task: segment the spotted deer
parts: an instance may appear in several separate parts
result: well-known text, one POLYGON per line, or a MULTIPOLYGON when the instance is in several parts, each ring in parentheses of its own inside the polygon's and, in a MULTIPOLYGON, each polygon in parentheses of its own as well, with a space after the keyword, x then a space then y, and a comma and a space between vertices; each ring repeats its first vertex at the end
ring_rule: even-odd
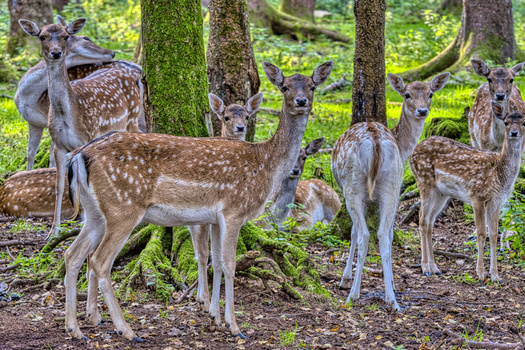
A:
MULTIPOLYGON (((44 128, 47 128, 48 121, 49 101, 47 93, 48 85, 46 63, 42 60, 24 74, 20 81, 14 100, 18 110, 22 116, 28 123, 29 137, 27 153, 27 170, 33 169, 34 159, 38 149, 44 128)), ((86 36, 80 36, 72 35, 69 40, 70 50, 65 60, 65 64, 68 70, 70 80, 81 78, 85 76, 77 77, 77 70, 75 66, 84 65, 89 66, 94 63, 111 61, 115 55, 114 51, 100 47, 95 44, 86 36)), ((65 26, 67 25, 64 19, 59 14, 57 17, 58 22, 65 26)), ((54 159, 51 154, 50 162, 54 164, 54 159)))
POLYGON ((502 105, 491 102, 494 116, 504 122, 505 134, 501 152, 484 151, 447 138, 432 136, 418 145, 410 159, 410 165, 421 194, 420 224, 422 257, 422 270, 425 275, 441 274, 435 262, 432 246, 432 231, 436 217, 450 197, 472 204, 477 229, 478 255, 476 270, 478 278, 482 281, 486 278, 483 260, 487 223, 490 243, 490 277, 493 282, 498 282, 497 255, 498 224, 500 209, 510 196, 519 171, 521 156, 524 146, 525 118, 522 112, 514 111, 509 114, 502 105))
MULTIPOLYGON (((214 275, 212 296, 209 312, 216 325, 221 325, 219 310, 220 282, 223 272, 225 279, 225 321, 232 335, 244 338, 235 320, 233 304, 236 246, 241 226, 262 212, 266 201, 275 188, 288 174, 297 158, 312 106, 315 88, 328 78, 334 62, 328 61, 315 69, 311 77, 298 74, 286 77, 279 68, 263 61, 263 68, 270 82, 279 88, 284 97, 279 125, 274 136, 265 142, 255 144, 232 139, 179 137, 161 134, 113 133, 100 137, 74 152, 68 169, 70 187, 75 209, 82 203, 86 219, 82 230, 65 254, 66 276, 66 330, 74 339, 83 337, 76 320, 76 286, 79 269, 89 254, 88 318, 93 322, 99 322, 98 309, 89 294, 98 285, 103 295, 116 330, 128 340, 141 341, 125 321, 112 287, 110 272, 114 260, 135 226, 143 221, 163 226, 200 225, 212 225, 211 244, 214 275)), ((207 229, 197 235, 192 235, 199 262, 209 260, 207 246, 197 243, 206 241, 209 234, 207 229)), ((199 263, 199 283, 206 283, 206 266, 199 263)), ((198 300, 208 305, 208 300, 198 300)))
POLYGON ((56 190, 56 201, 53 225, 49 235, 57 234, 61 216, 61 208, 64 189, 66 166, 66 153, 85 144, 99 136, 115 130, 135 132, 139 131, 138 122, 142 112, 142 99, 140 87, 132 76, 124 69, 100 69, 86 78, 69 82, 65 60, 69 51, 69 40, 70 36, 78 33, 84 26, 86 19, 78 19, 66 26, 58 24, 52 24, 39 28, 35 23, 25 20, 18 20, 26 34, 37 37, 41 40, 41 52, 46 64, 48 76, 48 91, 50 103, 49 120, 49 129, 51 137, 55 145, 54 152, 57 165, 56 190))
POLYGON ((397 208, 403 170, 403 163, 413 151, 423 130, 425 120, 429 114, 433 94, 443 88, 451 73, 443 73, 437 76, 428 84, 421 82, 404 83, 401 77, 390 73, 386 75, 391 85, 404 99, 399 123, 391 130, 381 123, 373 122, 358 123, 349 128, 336 142, 331 161, 332 172, 346 199, 346 206, 352 220, 351 243, 349 256, 339 288, 348 289, 352 275, 352 264, 357 243, 359 243, 356 273, 347 301, 359 299, 362 273, 370 236, 365 216, 367 206, 373 201, 378 202, 380 218, 377 234, 382 263, 387 303, 391 304, 394 310, 399 310, 399 306, 395 298, 391 256, 394 220, 397 208))
POLYGON ((294 200, 294 203, 302 206, 302 208, 296 208, 291 210, 291 216, 299 225, 299 230, 308 229, 318 222, 325 223, 331 222, 334 218, 341 206, 341 202, 337 193, 331 187, 321 180, 317 179, 310 179, 312 180, 299 181, 297 187, 294 200))
POLYGON ((244 141, 247 130, 247 123, 250 117, 256 113, 262 101, 262 93, 254 95, 248 102, 246 106, 242 106, 237 104, 231 104, 225 107, 224 102, 217 96, 211 93, 208 96, 211 109, 220 119, 222 123, 221 137, 238 139, 244 141), (258 104, 254 103, 258 100, 258 104), (254 109, 255 105, 258 108, 254 109))
MULTIPOLYGON (((47 217, 53 215, 55 206, 55 192, 56 168, 47 168, 28 171, 22 171, 15 174, 7 179, 0 188, 0 213, 7 216, 26 217, 47 217)), ((67 187, 63 194, 62 205, 62 215, 67 216, 71 216, 74 212, 73 207, 68 198, 69 194, 67 187)))
POLYGON ((469 130, 472 146, 484 150, 496 152, 500 152, 502 147, 505 136, 505 125, 501 120, 493 116, 491 105, 491 101, 499 104, 503 106, 507 112, 512 111, 520 111, 525 113, 525 103, 522 98, 519 88, 513 84, 515 78, 519 73, 523 67, 524 63, 520 63, 509 69, 502 67, 494 68, 490 69, 485 62, 472 58, 471 63, 477 74, 487 79, 487 83, 482 84, 478 90, 475 101, 468 115, 469 130))
POLYGON ((308 156, 316 154, 324 143, 325 139, 324 137, 311 141, 305 148, 301 148, 299 155, 293 167, 290 171, 287 177, 283 179, 268 200, 272 203, 269 208, 270 219, 273 223, 277 224, 280 230, 285 230, 287 225, 283 225, 287 218, 290 217, 291 210, 290 205, 293 204, 299 180, 302 175, 305 163, 308 156))

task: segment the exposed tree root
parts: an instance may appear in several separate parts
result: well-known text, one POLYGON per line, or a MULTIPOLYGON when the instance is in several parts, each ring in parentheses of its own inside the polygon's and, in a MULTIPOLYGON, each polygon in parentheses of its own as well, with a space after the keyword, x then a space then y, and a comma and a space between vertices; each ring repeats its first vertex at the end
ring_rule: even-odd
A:
POLYGON ((62 231, 59 236, 57 236, 52 239, 42 248, 41 252, 44 253, 49 253, 53 251, 53 249, 61 243, 69 238, 76 236, 80 233, 80 228, 76 228, 68 231, 62 231))
POLYGON ((475 349, 509 349, 516 350, 525 349, 525 338, 521 336, 521 341, 517 343, 511 343, 513 344, 505 343, 496 343, 488 341, 484 341, 480 342, 471 340, 466 340, 462 337, 451 330, 447 328, 448 329, 443 330, 443 334, 451 338, 452 338, 450 345, 461 346, 462 344, 466 344, 468 348, 475 349))

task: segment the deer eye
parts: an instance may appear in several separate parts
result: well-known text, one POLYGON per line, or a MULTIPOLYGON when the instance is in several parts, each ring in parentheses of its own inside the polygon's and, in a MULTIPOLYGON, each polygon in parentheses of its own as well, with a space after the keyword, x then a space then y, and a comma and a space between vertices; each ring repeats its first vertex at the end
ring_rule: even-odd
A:
POLYGON ((82 38, 85 39, 83 40, 90 41, 89 37, 86 36, 82 38))
POLYGON ((510 81, 511 85, 514 81, 514 79, 511 79, 510 81))
POLYGON ((225 121, 229 121, 231 119, 227 116, 225 116, 224 119, 225 121))
POLYGON ((487 79, 488 83, 491 84, 492 83, 492 79, 487 79))
POLYGON ((64 39, 66 42, 69 38, 69 36, 65 36, 64 39))
POLYGON ((286 86, 283 86, 282 91, 283 92, 285 92, 289 90, 286 86))
POLYGON ((429 94, 429 98, 432 98, 433 97, 433 93, 432 92, 429 94))
POLYGON ((410 93, 406 92, 405 94, 405 98, 408 99, 412 98, 411 97, 410 93))
POLYGON ((314 87, 313 87, 309 90, 314 91, 316 90, 316 89, 315 85, 314 87))
POLYGON ((506 127, 507 125, 508 127, 509 123, 505 121, 504 124, 506 127))
POLYGON ((307 158, 308 157, 303 157, 302 161, 303 160, 304 162, 307 158))
POLYGON ((247 115, 246 118, 246 120, 248 120, 250 116, 251 115, 247 115))
POLYGON ((45 39, 45 37, 43 36, 39 36, 39 40, 44 41, 45 39))

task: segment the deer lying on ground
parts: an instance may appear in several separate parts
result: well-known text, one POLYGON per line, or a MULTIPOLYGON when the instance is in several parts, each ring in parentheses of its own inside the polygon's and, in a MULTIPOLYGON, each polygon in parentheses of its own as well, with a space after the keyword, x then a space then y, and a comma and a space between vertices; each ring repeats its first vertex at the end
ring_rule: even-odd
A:
POLYGON ((415 82, 405 85, 401 77, 388 73, 388 79, 393 88, 404 98, 400 119, 397 125, 391 130, 382 124, 375 122, 358 123, 349 128, 336 142, 331 161, 332 172, 345 197, 347 208, 352 220, 351 243, 350 252, 340 285, 344 290, 349 287, 352 274, 352 265, 357 242, 359 245, 356 272, 349 296, 348 301, 359 298, 362 273, 370 236, 365 217, 366 207, 371 201, 379 201, 380 220, 377 234, 382 263, 387 303, 391 304, 394 310, 400 310, 395 298, 391 256, 394 220, 397 209, 403 170, 403 163, 413 151, 423 130, 425 120, 428 116, 433 94, 443 88, 451 73, 444 73, 435 77, 430 84, 415 82))
MULTIPOLYGON (((7 216, 26 217, 47 217, 53 215, 55 206, 55 192, 56 168, 49 168, 26 171, 22 171, 15 174, 7 179, 0 188, 0 213, 7 216)), ((62 206, 62 215, 67 216, 71 216, 74 211, 70 201, 68 200, 69 193, 66 186, 63 197, 62 206)))
POLYGON ((26 34, 37 37, 41 40, 41 52, 46 64, 48 76, 50 108, 49 115, 49 131, 55 146, 54 152, 57 165, 55 213, 50 235, 57 234, 60 223, 62 199, 64 190, 66 167, 66 153, 73 150, 102 135, 115 130, 138 132, 139 119, 142 114, 142 97, 140 87, 133 77, 124 69, 115 68, 111 69, 101 69, 83 79, 69 82, 65 60, 69 50, 69 40, 70 36, 78 33, 85 24, 86 19, 79 19, 72 22, 67 26, 52 24, 39 28, 35 23, 25 20, 18 20, 26 34))
MULTIPOLYGON (((159 134, 113 133, 103 136, 74 152, 68 170, 75 211, 82 202, 86 218, 83 229, 65 254, 66 276, 66 330, 74 339, 83 337, 76 320, 76 287, 78 271, 89 254, 88 268, 89 284, 100 288, 117 332, 129 340, 140 341, 124 319, 113 290, 110 274, 113 261, 136 225, 143 221, 163 226, 200 225, 212 225, 211 244, 213 257, 214 283, 209 312, 216 325, 220 325, 219 304, 220 282, 223 271, 225 278, 225 321, 232 334, 244 338, 236 323, 233 307, 236 248, 240 227, 261 212, 268 198, 278 183, 287 176, 298 156, 312 106, 315 88, 327 79, 333 66, 333 61, 328 61, 315 69, 311 78, 298 73, 286 78, 279 68, 267 62, 262 63, 269 80, 282 91, 284 98, 279 126, 274 136, 268 141, 255 144, 236 140, 216 138, 190 138, 159 134)), ((198 252, 198 261, 208 261, 207 239, 210 232, 201 229, 201 234, 192 236, 194 246, 198 252)), ((88 315, 98 313, 96 305, 88 295, 88 315)), ((199 281, 208 274, 199 263, 199 281)), ((96 322, 98 317, 89 319, 96 322)))
POLYGON ((486 278, 483 260, 487 223, 490 242, 490 276, 493 283, 500 280, 497 268, 497 256, 498 222, 501 207, 509 198, 519 171, 521 156, 524 146, 525 118, 522 112, 517 111, 507 114, 505 107, 491 101, 494 116, 503 121, 505 128, 504 142, 500 153, 480 150, 446 138, 433 136, 425 140, 417 146, 410 160, 410 166, 415 177, 421 194, 420 222, 422 255, 422 270, 425 275, 440 274, 434 258, 431 238, 435 219, 449 198, 455 198, 473 205, 478 240, 478 257, 476 270, 478 278, 482 281, 486 278))
MULTIPOLYGON (((27 153, 27 170, 32 170, 35 156, 38 150, 43 131, 48 126, 49 99, 47 93, 48 85, 46 63, 42 60, 24 74, 20 81, 14 100, 18 110, 22 116, 28 123, 29 137, 27 153)), ((100 47, 95 44, 86 36, 81 36, 71 35, 69 41, 70 50, 65 60, 65 64, 68 70, 70 80, 82 78, 89 74, 80 74, 76 71, 84 72, 82 70, 71 68, 80 65, 89 66, 94 63, 111 61, 115 55, 114 51, 100 47)), ((58 22, 65 26, 65 21, 59 14, 57 17, 58 22)), ((54 160, 52 154, 50 154, 50 166, 54 166, 54 160)))
POLYGON ((523 67, 524 63, 518 64, 509 69, 502 67, 494 68, 490 69, 485 62, 478 60, 472 59, 471 63, 477 74, 487 79, 487 83, 482 84, 478 90, 475 101, 468 115, 469 131, 471 138, 471 143, 473 147, 494 152, 500 152, 502 147, 505 136, 505 126, 502 120, 494 117, 492 112, 491 101, 500 104, 507 112, 514 111, 520 111, 525 114, 525 103, 522 98, 519 88, 513 84, 515 78, 519 73, 523 67))
POLYGON ((341 206, 341 202, 337 193, 328 185, 324 182, 318 179, 309 179, 311 180, 299 181, 297 187, 294 200, 294 203, 302 205, 304 208, 291 209, 291 216, 295 221, 299 223, 299 229, 302 230, 310 228, 318 222, 327 224, 333 220, 341 206))

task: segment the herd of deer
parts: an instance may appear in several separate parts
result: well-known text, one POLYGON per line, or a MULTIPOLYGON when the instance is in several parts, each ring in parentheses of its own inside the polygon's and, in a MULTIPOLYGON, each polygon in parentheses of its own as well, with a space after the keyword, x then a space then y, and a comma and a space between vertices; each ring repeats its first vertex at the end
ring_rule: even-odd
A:
MULTIPOLYGON (((219 302, 222 274, 225 281, 225 323, 234 336, 244 337, 235 321, 234 296, 235 253, 240 227, 262 213, 268 200, 273 202, 270 209, 281 228, 287 216, 304 217, 303 227, 311 227, 315 222, 333 219, 341 203, 335 191, 320 180, 299 181, 306 157, 318 152, 325 139, 320 138, 301 148, 316 88, 328 79, 334 63, 330 60, 316 68, 311 76, 296 74, 286 77, 278 67, 267 62, 262 64, 266 76, 282 93, 284 97, 278 129, 269 140, 259 143, 245 143, 246 121, 259 110, 263 95, 259 92, 244 106, 233 104, 226 107, 219 97, 209 93, 210 108, 223 122, 222 138, 194 138, 145 133, 140 66, 124 61, 112 61, 114 52, 98 47, 86 37, 75 35, 84 27, 85 19, 76 20, 68 24, 58 15, 59 23, 39 27, 28 20, 18 21, 25 32, 40 39, 44 61, 29 70, 20 82, 15 102, 21 114, 29 122, 28 170, 9 177, 0 189, 0 209, 5 215, 26 216, 55 216, 51 234, 57 234, 61 215, 76 215, 82 206, 85 226, 65 254, 66 330, 74 338, 83 338, 76 319, 76 289, 78 273, 86 258, 88 282, 87 319, 95 325, 102 321, 97 306, 98 289, 102 292, 114 325, 119 334, 132 341, 141 341, 126 322, 114 293, 110 275, 112 263, 134 228, 142 222, 165 226, 189 226, 199 270, 197 299, 216 325, 221 325, 219 302), (31 170, 44 127, 49 127, 56 169, 31 170), (206 268, 209 257, 210 241, 213 260, 213 289, 210 303, 206 268), (302 214, 290 210, 288 205, 296 201, 306 206, 302 214), (68 172, 69 193, 65 187, 68 172)), ((425 275, 440 274, 433 255, 431 235, 436 217, 451 196, 473 205, 479 250, 476 273, 482 281, 485 277, 483 253, 488 225, 491 253, 490 278, 499 282, 496 252, 499 210, 510 195, 519 170, 525 132, 525 104, 513 80, 524 65, 491 69, 482 61, 472 60, 475 71, 489 81, 480 87, 469 118, 472 147, 446 138, 432 136, 417 145, 430 109, 433 94, 442 89, 448 80, 450 73, 439 74, 430 83, 414 82, 406 85, 398 75, 388 74, 389 83, 404 99, 400 120, 392 130, 376 122, 359 123, 349 128, 335 143, 331 162, 332 172, 346 200, 346 206, 353 222, 350 252, 340 287, 349 289, 355 252, 358 246, 357 269, 348 299, 359 298, 362 273, 370 236, 365 217, 366 206, 372 201, 378 201, 380 217, 378 235, 387 301, 395 311, 400 309, 395 299, 391 257, 394 220, 399 198, 404 162, 408 159, 421 193, 420 229, 421 233, 422 270, 425 275)))

